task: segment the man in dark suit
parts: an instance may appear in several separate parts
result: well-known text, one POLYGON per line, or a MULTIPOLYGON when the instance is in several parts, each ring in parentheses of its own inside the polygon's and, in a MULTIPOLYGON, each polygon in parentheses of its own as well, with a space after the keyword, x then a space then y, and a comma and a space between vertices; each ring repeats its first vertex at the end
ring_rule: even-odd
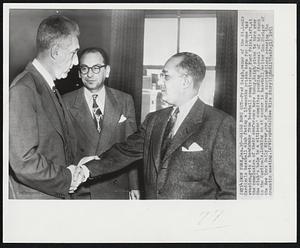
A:
MULTIPOLYGON (((81 52, 80 63, 79 76, 82 80, 84 87, 64 95, 63 99, 72 118, 72 121, 76 129, 78 144, 78 150, 75 161, 78 162, 82 157, 100 154, 107 150, 115 143, 123 142, 128 136, 136 131, 136 126, 135 113, 133 101, 131 96, 118 90, 105 86, 104 83, 105 79, 109 77, 110 72, 110 68, 107 54, 102 48, 88 48, 81 52)), ((79 199, 130 199, 139 199, 138 181, 137 168, 126 168, 125 170, 119 171, 105 176, 98 180, 89 181, 82 185, 74 194, 74 198, 79 199)))
POLYGON ((28 64, 24 71, 15 78, 10 87, 9 124, 9 157, 10 163, 9 190, 9 198, 26 199, 65 199, 70 197, 68 192, 72 181, 72 172, 76 168, 73 164, 75 151, 71 148, 76 147, 76 141, 72 128, 71 122, 61 98, 53 83, 55 79, 65 78, 72 67, 78 64, 77 52, 79 48, 78 38, 79 34, 78 24, 63 16, 55 15, 49 17, 42 21, 38 28, 36 42, 38 52, 36 58, 28 64))
POLYGON ((232 117, 225 113, 203 103, 198 97, 199 86, 205 76, 206 66, 200 57, 192 53, 183 52, 174 55, 167 61, 160 76, 161 83, 164 85, 163 98, 171 107, 148 114, 139 131, 130 136, 125 143, 117 144, 100 156, 100 160, 91 161, 78 168, 92 179, 121 168, 134 161, 143 158, 144 166, 145 195, 147 199, 236 199, 236 193, 235 122, 232 117))

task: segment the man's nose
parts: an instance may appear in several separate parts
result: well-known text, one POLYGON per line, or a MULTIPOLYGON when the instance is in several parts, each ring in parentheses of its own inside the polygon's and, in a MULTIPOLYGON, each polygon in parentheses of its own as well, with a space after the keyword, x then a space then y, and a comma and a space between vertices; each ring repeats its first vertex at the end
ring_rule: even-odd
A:
POLYGON ((93 75, 92 68, 89 68, 88 71, 87 75, 88 77, 92 77, 93 75))
POLYGON ((78 65, 79 62, 77 54, 75 54, 73 58, 73 65, 78 65))
POLYGON ((164 87, 165 87, 165 79, 164 81, 163 77, 159 77, 157 83, 159 86, 164 87))

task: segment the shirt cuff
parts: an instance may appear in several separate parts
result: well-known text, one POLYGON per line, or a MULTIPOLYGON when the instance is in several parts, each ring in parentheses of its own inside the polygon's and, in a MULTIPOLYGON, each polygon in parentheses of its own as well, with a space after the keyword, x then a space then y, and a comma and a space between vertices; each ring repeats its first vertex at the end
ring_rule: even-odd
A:
POLYGON ((66 168, 69 169, 71 173, 72 180, 70 181, 73 181, 73 175, 75 170, 75 166, 73 165, 71 165, 66 168))
POLYGON ((84 174, 84 178, 85 177, 83 182, 84 182, 89 178, 90 174, 90 172, 88 168, 84 165, 80 165, 81 169, 82 168, 84 174))

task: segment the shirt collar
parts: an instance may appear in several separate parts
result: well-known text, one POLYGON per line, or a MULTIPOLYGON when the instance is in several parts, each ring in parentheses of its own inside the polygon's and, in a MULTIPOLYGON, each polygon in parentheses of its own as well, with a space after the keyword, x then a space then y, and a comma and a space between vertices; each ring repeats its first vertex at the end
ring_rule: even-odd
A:
POLYGON ((33 65, 43 77, 46 81, 51 89, 55 86, 54 82, 50 74, 49 73, 40 62, 36 59, 34 59, 32 63, 33 65))
POLYGON ((84 92, 85 96, 88 101, 92 101, 93 97, 92 99, 92 95, 96 94, 98 95, 97 100, 99 101, 100 99, 104 99, 105 93, 105 87, 104 85, 101 89, 96 92, 91 93, 85 86, 84 88, 84 92))

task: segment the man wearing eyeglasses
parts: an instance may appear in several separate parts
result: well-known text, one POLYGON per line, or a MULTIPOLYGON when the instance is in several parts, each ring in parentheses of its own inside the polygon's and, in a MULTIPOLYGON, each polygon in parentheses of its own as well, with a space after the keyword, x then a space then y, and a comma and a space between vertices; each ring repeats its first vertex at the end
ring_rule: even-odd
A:
MULTIPOLYGON (((79 76, 83 83, 84 87, 63 96, 64 101, 71 116, 77 132, 78 142, 76 160, 79 161, 82 157, 95 155, 103 153, 115 143, 122 142, 131 134, 136 131, 136 126, 135 113, 133 101, 131 96, 123 92, 111 88, 104 85, 105 80, 109 77, 110 72, 110 68, 107 54, 102 48, 88 48, 81 52, 79 71, 79 76)), ((90 180, 81 186, 72 196, 76 199, 140 199, 140 194, 138 188, 138 176, 137 169, 131 167, 105 176, 100 179, 90 180)))
POLYGON ((198 92, 205 75, 206 68, 202 59, 196 54, 185 52, 174 55, 165 63, 160 79, 163 86, 163 99, 173 106, 148 114, 139 131, 128 137, 125 143, 116 144, 103 154, 99 154, 100 160, 94 160, 78 167, 78 172, 85 173, 85 179, 89 176, 90 180, 122 168, 136 160, 143 159, 144 165, 145 199, 236 199, 236 193, 235 121, 231 116, 204 103, 198 98, 198 92))

